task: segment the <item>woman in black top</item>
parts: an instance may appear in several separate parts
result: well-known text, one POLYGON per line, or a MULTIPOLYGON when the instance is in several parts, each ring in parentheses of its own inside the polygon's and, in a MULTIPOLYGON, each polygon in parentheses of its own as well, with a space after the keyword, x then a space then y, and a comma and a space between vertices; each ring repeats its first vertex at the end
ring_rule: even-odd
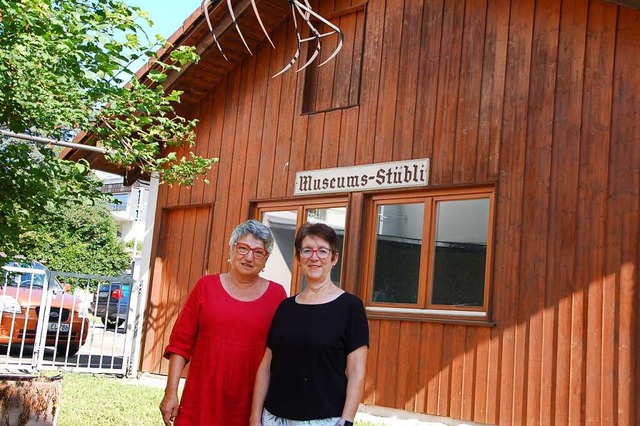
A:
POLYGON ((325 426, 348 426, 352 424, 363 393, 368 345, 368 326, 363 303, 356 297, 343 291, 331 281, 330 274, 338 259, 337 245, 338 239, 334 230, 325 224, 311 224, 307 223, 298 230, 295 241, 296 255, 306 279, 306 288, 300 293, 283 301, 275 313, 268 336, 266 352, 258 371, 254 392, 251 419, 251 426, 295 426, 299 424, 325 426))

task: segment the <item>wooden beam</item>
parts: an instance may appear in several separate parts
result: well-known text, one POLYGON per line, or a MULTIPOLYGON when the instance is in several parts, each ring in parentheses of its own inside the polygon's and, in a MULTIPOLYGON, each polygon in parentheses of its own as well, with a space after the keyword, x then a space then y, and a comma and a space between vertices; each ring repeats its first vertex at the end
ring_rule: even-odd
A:
POLYGON ((622 6, 624 6, 635 9, 640 10, 640 0, 605 0, 606 2, 616 4, 622 6))
MULTIPOLYGON (((162 82, 162 86, 167 91, 178 79, 182 75, 194 64, 189 62, 178 71, 173 71, 169 73, 165 81, 162 82)), ((196 53, 201 56, 208 49, 214 44, 213 39, 209 31, 208 31, 206 36, 195 46, 196 53)), ((233 23, 230 14, 221 21, 216 24, 215 34, 218 39, 220 39, 221 35, 232 27, 233 23)), ((236 16, 236 22, 246 12, 251 4, 250 0, 244 0, 234 6, 234 12, 236 16)), ((205 21, 202 19, 199 25, 206 25, 205 21)))

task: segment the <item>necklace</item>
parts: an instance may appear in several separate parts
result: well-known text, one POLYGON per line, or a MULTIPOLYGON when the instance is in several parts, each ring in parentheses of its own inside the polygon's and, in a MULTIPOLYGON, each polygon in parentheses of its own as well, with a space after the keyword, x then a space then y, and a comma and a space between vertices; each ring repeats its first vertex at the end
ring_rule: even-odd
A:
POLYGON ((233 278, 229 274, 226 279, 223 283, 225 288, 230 295, 234 298, 238 300, 245 301, 252 301, 256 299, 260 294, 262 290, 262 286, 260 284, 260 279, 258 278, 252 283, 247 285, 246 287, 242 287, 235 283, 233 278))

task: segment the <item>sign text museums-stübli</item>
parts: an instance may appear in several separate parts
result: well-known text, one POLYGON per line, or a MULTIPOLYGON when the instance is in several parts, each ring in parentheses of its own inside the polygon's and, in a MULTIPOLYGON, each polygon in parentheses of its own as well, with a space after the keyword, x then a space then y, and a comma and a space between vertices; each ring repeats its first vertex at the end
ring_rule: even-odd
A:
POLYGON ((429 177, 429 159, 421 159, 354 166, 297 172, 295 181, 294 196, 319 194, 324 193, 349 192, 408 187, 427 186, 429 177))

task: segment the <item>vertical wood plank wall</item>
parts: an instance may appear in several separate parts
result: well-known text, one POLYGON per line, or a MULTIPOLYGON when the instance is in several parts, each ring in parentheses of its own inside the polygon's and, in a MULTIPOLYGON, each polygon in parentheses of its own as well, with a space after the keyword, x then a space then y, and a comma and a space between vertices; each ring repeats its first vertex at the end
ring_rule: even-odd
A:
MULTIPOLYGON (((492 293, 492 327, 370 319, 371 343, 364 403, 500 425, 637 424, 640 420, 640 331, 638 282, 640 183, 640 11, 595 0, 369 0, 367 4, 359 106, 301 116, 304 73, 289 72, 278 78, 270 78, 289 60, 295 48, 293 26, 284 24, 271 35, 279 49, 263 44, 241 63, 190 112, 199 119, 197 152, 221 159, 208 174, 211 185, 196 184, 193 188, 162 187, 159 198, 152 261, 153 268, 143 347, 142 370, 159 373, 168 371, 162 352, 182 302, 200 273, 226 271, 227 237, 237 223, 248 218, 249 200, 291 197, 295 171, 429 157, 432 165, 430 184, 439 186, 495 182, 497 195, 492 293)), ((363 1, 335 0, 321 7, 350 7, 363 1)), ((347 262, 357 262, 362 253, 352 252, 347 262)), ((322 72, 334 72, 335 64, 322 72)))

